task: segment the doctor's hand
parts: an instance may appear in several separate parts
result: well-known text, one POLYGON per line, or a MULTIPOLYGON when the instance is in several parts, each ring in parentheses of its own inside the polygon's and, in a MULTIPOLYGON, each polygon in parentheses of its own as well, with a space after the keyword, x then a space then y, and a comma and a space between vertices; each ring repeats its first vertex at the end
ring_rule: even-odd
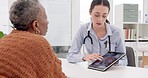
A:
POLYGON ((94 53, 96 54, 86 54, 82 59, 85 61, 95 60, 99 60, 102 61, 103 57, 101 55, 94 53))

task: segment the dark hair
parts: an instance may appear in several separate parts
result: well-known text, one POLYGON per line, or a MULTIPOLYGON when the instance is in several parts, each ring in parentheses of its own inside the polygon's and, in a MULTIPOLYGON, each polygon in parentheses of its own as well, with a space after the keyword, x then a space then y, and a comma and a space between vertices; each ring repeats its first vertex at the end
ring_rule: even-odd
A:
MULTIPOLYGON (((93 0, 90 7, 89 12, 91 13, 93 8, 98 5, 102 5, 108 7, 108 8, 110 12, 110 4, 108 0, 93 0)), ((105 20, 107 21, 105 22, 110 24, 111 23, 107 20, 105 20)))
POLYGON ((90 7, 89 12, 91 13, 93 8, 97 5, 102 5, 108 7, 108 8, 110 12, 110 4, 108 0, 93 0, 90 7))

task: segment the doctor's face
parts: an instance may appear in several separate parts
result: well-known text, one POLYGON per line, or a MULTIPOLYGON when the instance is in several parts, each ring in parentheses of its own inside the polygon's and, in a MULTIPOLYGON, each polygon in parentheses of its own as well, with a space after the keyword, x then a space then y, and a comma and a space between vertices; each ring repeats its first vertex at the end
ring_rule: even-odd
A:
POLYGON ((96 28, 94 29, 99 28, 103 26, 104 26, 106 20, 108 15, 109 10, 108 7, 101 5, 96 5, 92 10, 90 13, 92 22, 93 24, 93 28, 96 28))

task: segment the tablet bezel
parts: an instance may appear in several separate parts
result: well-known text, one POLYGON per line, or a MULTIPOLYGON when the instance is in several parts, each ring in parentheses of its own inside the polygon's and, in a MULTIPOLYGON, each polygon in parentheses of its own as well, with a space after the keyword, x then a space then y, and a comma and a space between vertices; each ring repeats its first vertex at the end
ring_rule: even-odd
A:
MULTIPOLYGON (((110 64, 104 68, 100 68, 96 67, 98 68, 92 66, 92 64, 96 63, 98 60, 95 61, 87 67, 90 69, 95 69, 93 70, 103 71, 103 72, 110 68, 110 67, 116 63, 126 55, 125 53, 117 52, 107 52, 110 53, 114 53, 121 54, 121 56, 115 60, 110 64)), ((107 53, 104 55, 105 56, 107 53)))

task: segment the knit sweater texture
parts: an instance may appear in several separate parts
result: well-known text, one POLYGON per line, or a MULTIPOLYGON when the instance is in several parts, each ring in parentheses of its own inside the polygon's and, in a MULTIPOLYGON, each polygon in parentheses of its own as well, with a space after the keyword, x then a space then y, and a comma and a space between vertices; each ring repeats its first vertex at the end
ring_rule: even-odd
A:
POLYGON ((65 74, 62 72, 61 63, 61 62, 57 57, 55 53, 50 45, 46 39, 39 35, 34 34, 26 31, 23 31, 13 30, 10 34, 0 39, 0 77, 3 78, 66 78, 65 74))

